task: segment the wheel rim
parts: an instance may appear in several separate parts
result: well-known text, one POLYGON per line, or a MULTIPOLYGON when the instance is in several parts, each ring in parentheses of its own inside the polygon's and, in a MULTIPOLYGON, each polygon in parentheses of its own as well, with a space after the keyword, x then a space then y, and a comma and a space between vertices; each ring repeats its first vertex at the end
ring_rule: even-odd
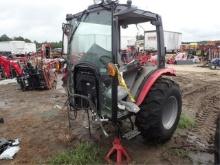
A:
POLYGON ((168 100, 164 107, 162 115, 162 123, 165 129, 169 129, 172 128, 172 127, 174 124, 176 120, 178 111, 178 103, 176 97, 172 96, 171 95, 168 99, 168 100))

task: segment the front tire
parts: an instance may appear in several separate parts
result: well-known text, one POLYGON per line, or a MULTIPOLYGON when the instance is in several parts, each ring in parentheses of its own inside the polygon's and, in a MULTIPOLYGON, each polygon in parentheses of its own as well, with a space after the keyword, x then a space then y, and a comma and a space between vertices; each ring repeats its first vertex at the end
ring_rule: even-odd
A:
POLYGON ((155 83, 148 95, 141 106, 141 110, 139 112, 136 116, 136 120, 135 123, 137 127, 141 133, 144 139, 149 141, 163 143, 169 140, 172 136, 177 127, 181 113, 182 101, 180 89, 178 84, 171 80, 166 78, 159 78, 155 83))
POLYGON ((209 67, 211 70, 216 70, 217 68, 217 66, 213 64, 210 64, 209 67))

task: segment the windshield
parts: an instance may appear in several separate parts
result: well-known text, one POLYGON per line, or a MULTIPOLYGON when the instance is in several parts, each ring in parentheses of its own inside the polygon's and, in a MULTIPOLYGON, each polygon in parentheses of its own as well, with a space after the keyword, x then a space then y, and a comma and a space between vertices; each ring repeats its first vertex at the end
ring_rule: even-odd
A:
POLYGON ((111 52, 112 48, 112 44, 111 31, 112 31, 111 24, 112 21, 111 16, 111 12, 109 11, 98 11, 100 12, 95 12, 88 14, 83 14, 85 15, 81 18, 81 22, 77 22, 77 20, 72 20, 71 25, 72 23, 73 29, 77 28, 75 31, 71 41, 70 42, 70 56, 71 64, 75 65, 76 64, 80 62, 87 62, 96 66, 99 68, 101 74, 105 74, 106 72, 106 64, 112 60, 111 52))
POLYGON ((112 78, 108 75, 107 68, 107 64, 112 61, 112 15, 111 11, 104 10, 100 10, 100 11, 87 14, 86 13, 79 19, 74 19, 70 22, 72 27, 72 34, 70 34, 69 43, 69 54, 68 58, 70 70, 74 67, 74 76, 70 73, 69 79, 71 92, 81 94, 91 98, 91 99, 96 106, 99 112, 101 111, 100 115, 111 116, 112 102, 112 98, 111 94, 112 88, 112 78), (85 70, 77 64, 79 64, 83 62, 83 66, 87 66, 91 67, 85 70), (95 74, 92 70, 90 69, 95 68, 95 74), (73 90, 71 84, 75 84, 73 90), (91 87, 87 88, 88 84, 91 84, 91 87))

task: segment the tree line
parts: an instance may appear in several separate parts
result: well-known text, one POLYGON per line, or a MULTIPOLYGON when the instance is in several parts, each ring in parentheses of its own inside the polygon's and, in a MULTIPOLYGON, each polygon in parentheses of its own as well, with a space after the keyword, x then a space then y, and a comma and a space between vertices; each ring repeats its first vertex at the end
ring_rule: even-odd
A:
MULTIPOLYGON (((11 38, 5 34, 4 34, 0 36, 0 42, 5 41, 25 41, 27 43, 31 43, 32 41, 30 39, 22 37, 22 36, 15 37, 11 38)), ((37 48, 40 48, 43 43, 50 43, 52 48, 61 48, 62 46, 62 41, 56 42, 50 42, 44 41, 46 42, 41 42, 33 41, 33 43, 35 43, 37 48)))

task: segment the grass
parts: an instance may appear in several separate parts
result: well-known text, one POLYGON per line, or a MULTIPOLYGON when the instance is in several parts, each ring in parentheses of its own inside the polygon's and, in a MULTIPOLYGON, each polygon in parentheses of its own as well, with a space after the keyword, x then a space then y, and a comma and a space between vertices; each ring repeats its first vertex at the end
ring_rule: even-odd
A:
POLYGON ((182 129, 186 129, 195 127, 195 121, 190 117, 183 113, 182 113, 180 117, 179 124, 178 123, 178 128, 182 129))
MULTIPOLYGON (((170 161, 172 165, 173 163, 176 164, 173 162, 182 162, 183 165, 184 164, 192 164, 192 160, 190 156, 190 152, 187 150, 180 148, 170 148, 166 149, 164 153, 163 152, 162 157, 166 160, 170 161)), ((181 164, 182 163, 177 163, 177 164, 181 164)))
POLYGON ((186 158, 190 159, 189 155, 189 151, 179 148, 179 150, 177 147, 176 149, 172 149, 168 150, 168 153, 170 156, 174 156, 185 159, 186 158))
POLYGON ((189 152, 185 150, 181 149, 173 149, 170 151, 171 155, 180 157, 181 158, 188 158, 189 156, 188 157, 189 153, 189 152))
POLYGON ((55 165, 66 164, 76 165, 97 164, 102 164, 103 162, 103 158, 105 153, 99 146, 95 144, 91 144, 87 142, 83 142, 85 143, 80 143, 80 144, 76 146, 76 148, 63 152, 57 155, 49 160, 49 164, 55 165))

